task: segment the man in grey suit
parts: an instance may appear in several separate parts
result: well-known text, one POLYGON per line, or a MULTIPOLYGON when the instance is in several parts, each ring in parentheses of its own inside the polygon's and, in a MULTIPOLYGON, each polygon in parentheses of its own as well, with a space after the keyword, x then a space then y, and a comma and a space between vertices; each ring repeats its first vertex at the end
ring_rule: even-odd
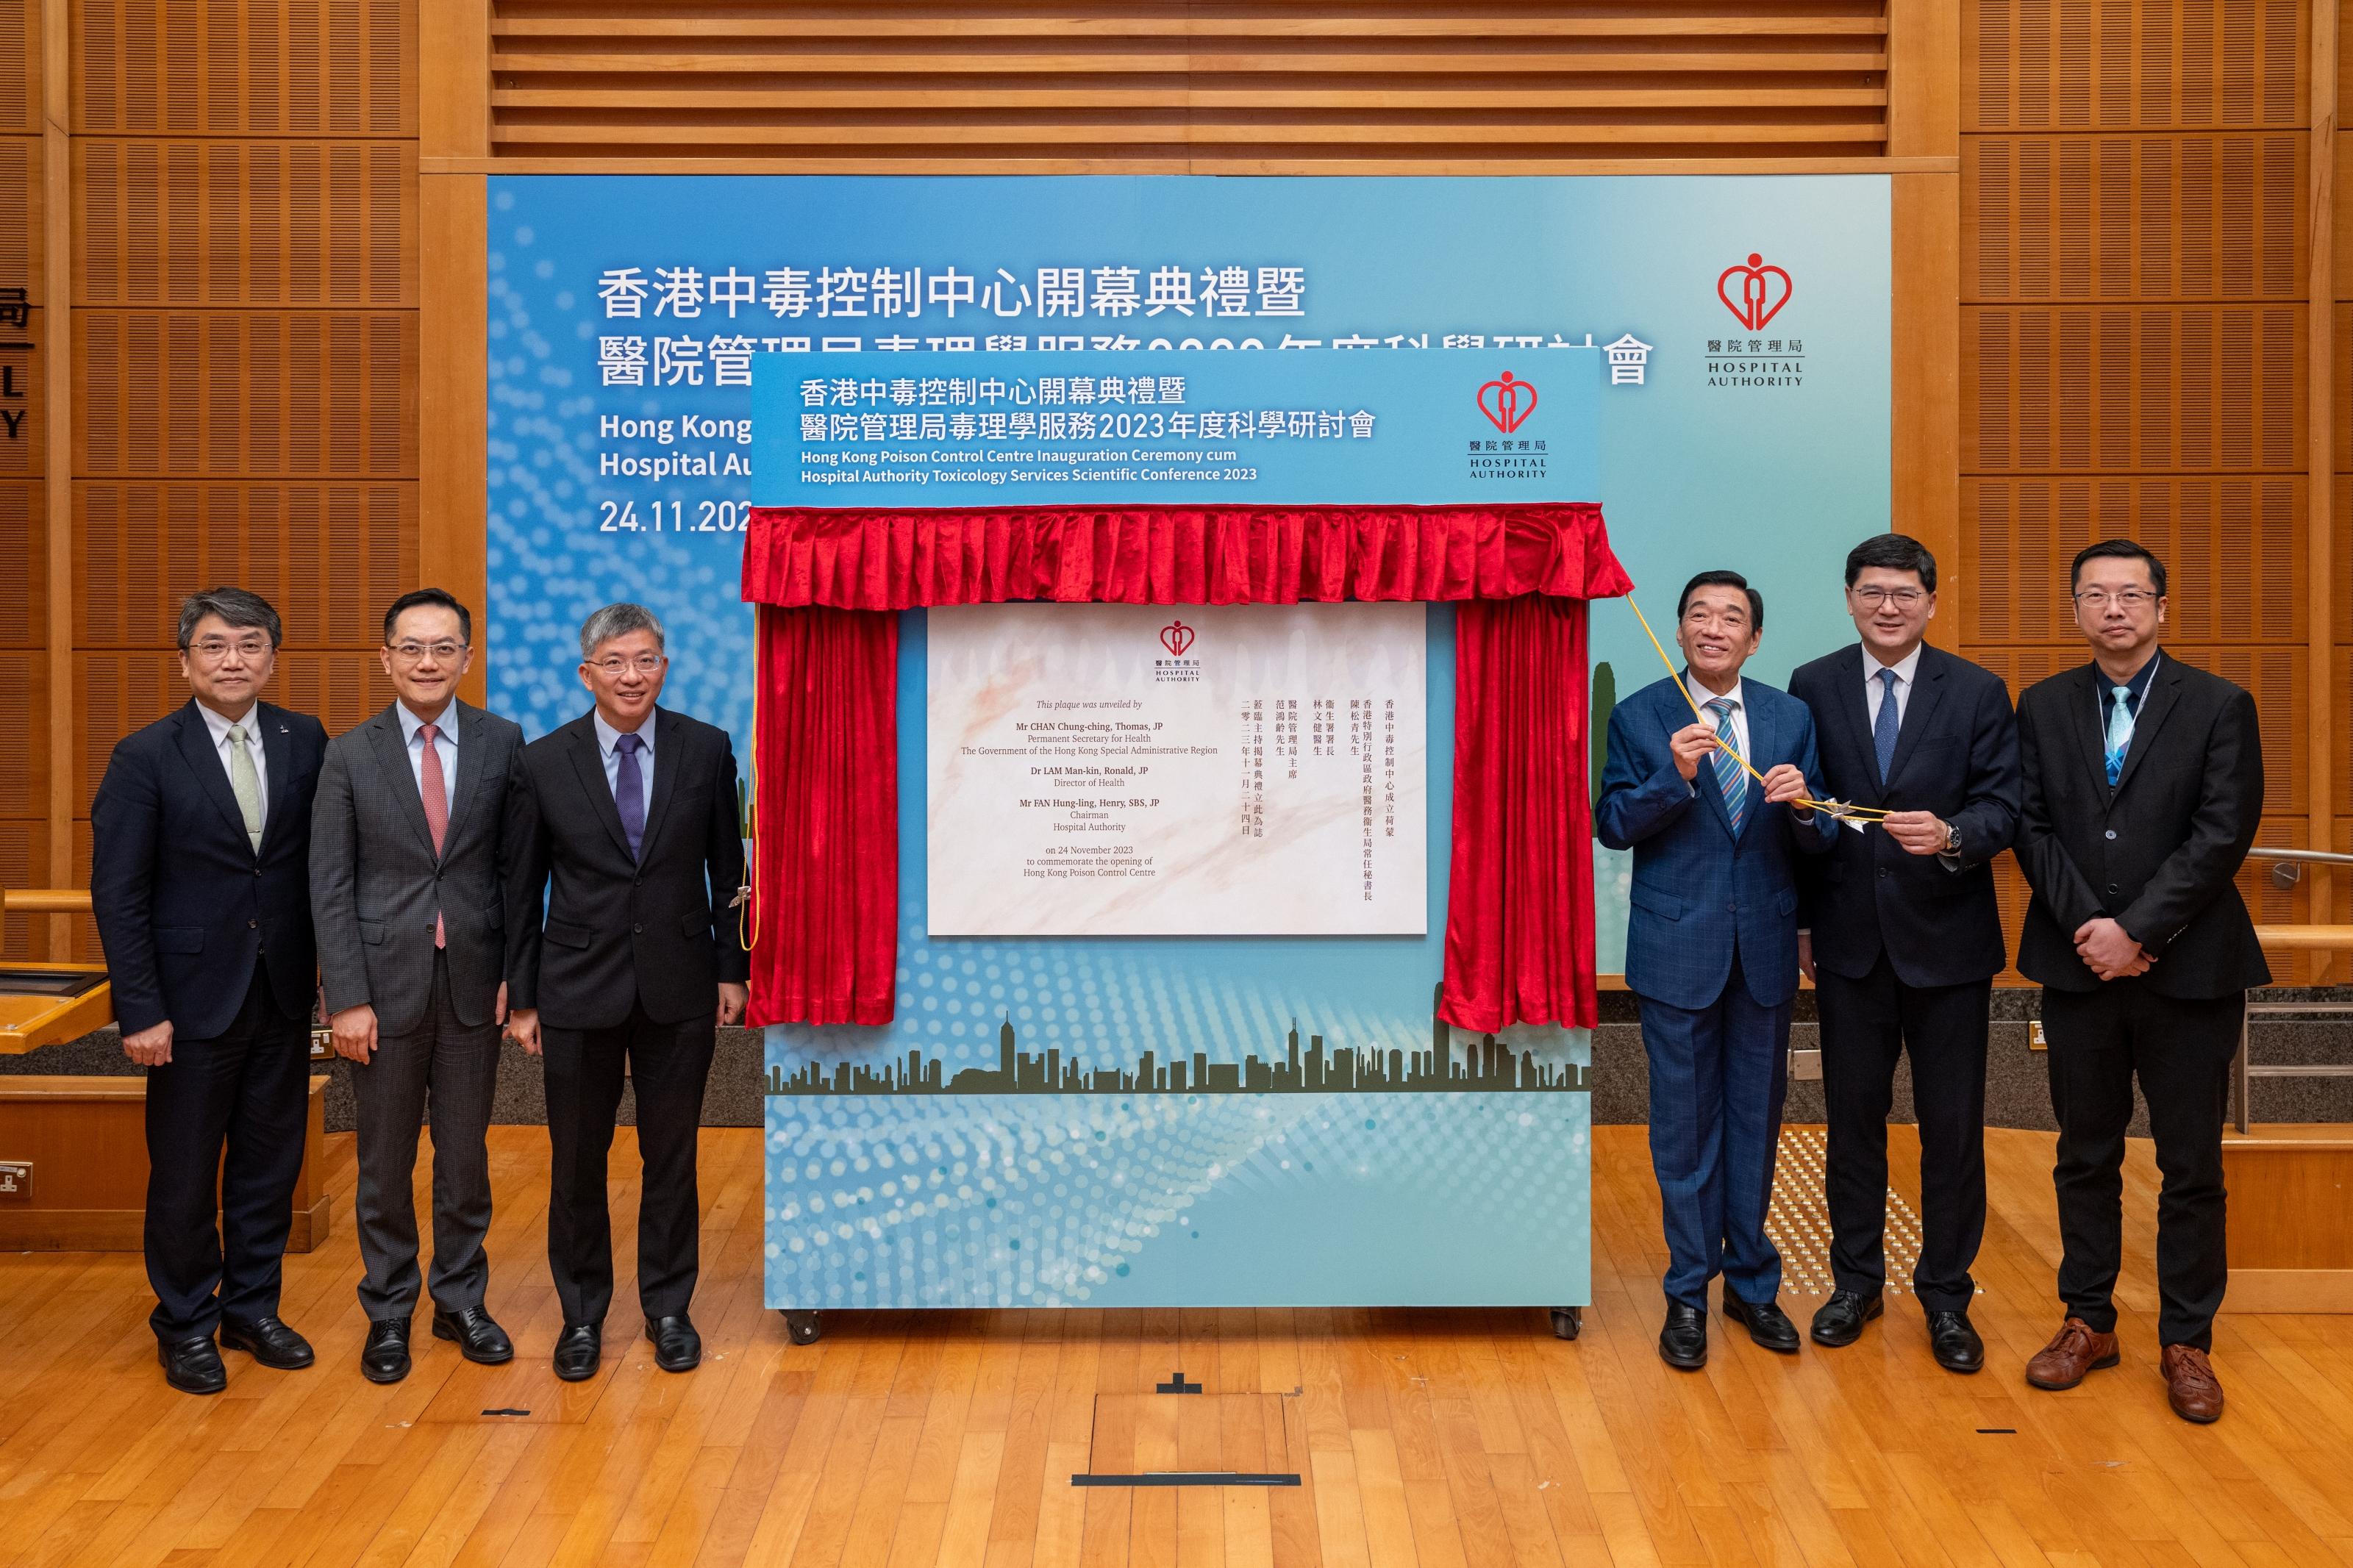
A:
POLYGON ((506 830, 507 795, 519 773, 523 739, 517 724, 457 700, 455 689, 470 664, 470 612, 445 591, 426 587, 397 598, 385 614, 383 663, 398 696, 394 705, 329 743, 317 793, 311 858, 311 898, 325 1001, 337 1052, 352 1061, 358 1115, 357 1234, 366 1271, 358 1291, 370 1325, 360 1364, 374 1383, 398 1382, 410 1369, 408 1337, 420 1284, 413 1180, 420 1121, 429 1113, 433 1144, 432 1334, 456 1342, 466 1359, 492 1365, 512 1359, 512 1343, 484 1309, 491 1195, 486 1144, 505 1018, 503 908, 512 853, 506 830))

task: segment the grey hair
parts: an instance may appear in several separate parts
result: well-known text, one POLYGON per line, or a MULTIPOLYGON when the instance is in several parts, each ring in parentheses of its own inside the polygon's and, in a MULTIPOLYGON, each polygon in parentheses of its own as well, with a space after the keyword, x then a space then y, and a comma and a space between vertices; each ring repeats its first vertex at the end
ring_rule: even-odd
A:
POLYGON ((190 647, 196 625, 207 616, 216 616, 233 628, 259 627, 267 631, 273 650, 281 645, 283 630, 280 615, 265 598, 244 589, 225 585, 195 592, 184 599, 177 622, 177 645, 183 651, 190 647))
POLYGON ((582 624, 579 636, 583 660, 593 660, 596 648, 613 639, 642 629, 652 633, 659 648, 666 651, 666 637, 660 621, 649 608, 634 603, 623 602, 607 605, 592 613, 582 624))

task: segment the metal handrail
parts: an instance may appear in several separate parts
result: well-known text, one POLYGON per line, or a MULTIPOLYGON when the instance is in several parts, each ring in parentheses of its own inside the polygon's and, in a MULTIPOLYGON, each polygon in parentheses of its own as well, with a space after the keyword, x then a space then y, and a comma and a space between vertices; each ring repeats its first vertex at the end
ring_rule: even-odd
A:
POLYGON ((2340 865, 2353 865, 2353 854, 2292 848, 2268 848, 2258 846, 2248 850, 2249 858, 2285 862, 2302 862, 2340 865))

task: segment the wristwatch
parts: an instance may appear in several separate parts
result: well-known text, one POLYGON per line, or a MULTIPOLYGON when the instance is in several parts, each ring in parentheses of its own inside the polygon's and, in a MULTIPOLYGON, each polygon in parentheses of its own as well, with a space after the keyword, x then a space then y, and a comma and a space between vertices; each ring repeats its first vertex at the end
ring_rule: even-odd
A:
POLYGON ((1957 825, 1948 821, 1945 825, 1945 834, 1941 852, 1947 855, 1957 856, 1960 853, 1962 845, 1961 837, 1957 825))

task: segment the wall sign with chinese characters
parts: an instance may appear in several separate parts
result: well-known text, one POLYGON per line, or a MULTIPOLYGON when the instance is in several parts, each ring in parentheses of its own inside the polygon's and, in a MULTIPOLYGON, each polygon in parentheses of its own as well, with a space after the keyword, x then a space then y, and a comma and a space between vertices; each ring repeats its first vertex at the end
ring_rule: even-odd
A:
POLYGON ((36 345, 29 333, 32 310, 26 288, 20 286, 0 288, 0 471, 24 471, 30 464, 24 448, 28 437, 26 419, 31 395, 32 357, 36 345))

